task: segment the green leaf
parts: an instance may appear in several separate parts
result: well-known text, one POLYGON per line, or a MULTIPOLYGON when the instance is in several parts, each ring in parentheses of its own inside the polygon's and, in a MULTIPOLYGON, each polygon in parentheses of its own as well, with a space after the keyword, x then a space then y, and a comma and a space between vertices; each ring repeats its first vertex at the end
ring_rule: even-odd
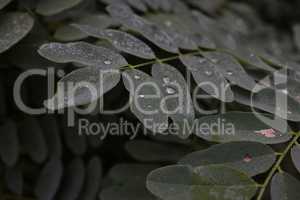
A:
POLYGON ((140 11, 145 12, 147 11, 147 7, 144 2, 143 0, 124 0, 128 3, 127 4, 136 9, 140 11))
POLYGON ((207 52, 209 53, 204 53, 204 56, 208 58, 214 63, 218 70, 225 78, 231 82, 231 84, 237 85, 241 87, 250 91, 255 87, 256 83, 247 73, 241 65, 235 59, 235 58, 228 54, 220 52, 207 52))
MULTIPOLYGON (((82 17, 71 23, 73 23, 86 26, 97 27, 97 29, 101 30, 106 28, 110 26, 114 26, 118 24, 110 17, 106 15, 100 14, 91 14, 82 17)), ((70 24, 68 24, 62 26, 57 29, 54 35, 54 38, 61 41, 71 41, 80 40, 88 37, 88 35, 70 24)))
POLYGON ((126 60, 120 55, 108 49, 94 45, 84 42, 75 42, 73 43, 69 43, 65 44, 61 43, 51 43, 45 44, 40 47, 38 51, 40 55, 54 62, 61 63, 67 63, 71 62, 78 63, 83 65, 92 66, 97 66, 108 69, 115 68, 113 69, 119 68, 123 66, 127 66, 128 64, 126 60))
POLYGON ((39 1, 36 8, 36 12, 44 16, 49 16, 58 14, 75 6, 81 3, 84 0, 42 0, 44 1, 39 1))
POLYGON ((292 160, 295 166, 299 172, 300 174, 300 149, 299 145, 297 145, 293 147, 291 151, 291 154, 292 160))
POLYGON ((146 44, 144 42, 129 34, 121 31, 110 29, 102 30, 97 27, 95 27, 87 25, 73 24, 73 26, 90 36, 96 37, 101 39, 105 39, 109 40, 114 47, 119 50, 132 55, 146 59, 154 59, 155 55, 151 48, 146 44))
POLYGON ((165 50, 173 53, 177 53, 179 48, 175 45, 173 37, 172 37, 166 32, 154 24, 139 16, 134 13, 130 8, 123 4, 115 4, 113 5, 108 5, 107 10, 112 17, 126 27, 130 29, 139 33, 159 47, 165 50))
POLYGON ((100 186, 102 175, 102 168, 100 159, 97 157, 93 157, 95 158, 90 159, 86 168, 86 176, 84 186, 81 192, 79 199, 90 200, 94 200, 96 197, 100 186))
POLYGON ((23 150, 31 159, 33 161, 36 163, 43 163, 47 157, 48 155, 48 149, 46 145, 45 139, 43 135, 42 130, 38 123, 38 121, 34 118, 30 117, 26 117, 25 119, 21 121, 18 127, 18 134, 23 150))
POLYGON ((266 144, 271 144, 282 143, 288 141, 291 137, 288 133, 290 129, 287 127, 287 122, 285 120, 277 118, 273 120, 271 115, 261 114, 261 117, 266 117, 267 119, 272 119, 271 126, 266 124, 253 113, 241 112, 227 112, 227 113, 202 117, 198 121, 200 127, 196 135, 206 140, 215 142, 219 142, 224 143, 234 141, 249 141, 258 142, 266 144), (286 132, 281 132, 276 129, 276 127, 281 128, 287 128, 286 132))
POLYGON ((65 170, 64 178, 61 184, 63 186, 57 196, 56 199, 61 200, 70 200, 77 199, 83 186, 85 178, 85 169, 83 161, 79 158, 76 158, 71 161, 68 165, 65 170))
POLYGON ((182 158, 178 163, 184 165, 190 165, 195 168, 196 167, 214 165, 222 165, 230 167, 239 171, 243 172, 249 176, 255 176, 265 172, 272 166, 276 159, 275 152, 268 146, 260 143, 250 142, 231 142, 223 144, 214 145, 207 149, 191 153, 182 158))
POLYGON ((188 0, 187 2, 192 4, 192 5, 197 7, 209 13, 214 13, 225 4, 225 0, 200 0, 202 1, 194 0, 188 0))
POLYGON ((273 176, 271 184, 271 194, 272 200, 299 200, 300 198, 300 193, 299 189, 300 187, 300 183, 296 178, 292 176, 287 173, 283 172, 284 173, 278 173, 273 176))
POLYGON ((0 53, 1 53, 9 49, 16 44, 28 34, 32 28, 34 24, 34 21, 32 17, 26 13, 16 12, 14 13, 8 13, 0 14, 0 53))
POLYGON ((19 166, 15 166, 11 168, 6 168, 4 176, 6 186, 9 191, 15 194, 22 195, 24 186, 24 180, 23 173, 20 167, 19 166))
POLYGON ((19 143, 16 124, 11 120, 7 120, 4 124, 0 126, 0 133, 1 131, 0 138, 0 156, 5 165, 11 167, 15 165, 18 159, 20 150, 19 147, 19 143))
POLYGON ((49 157, 55 157, 60 158, 62 155, 62 151, 63 145, 61 139, 61 135, 60 128, 57 122, 55 117, 52 115, 46 115, 39 117, 39 123, 41 127, 45 141, 47 144, 48 149, 48 153, 49 157))
POLYGON ((161 143, 153 142, 145 140, 133 140, 128 142, 127 142, 125 147, 129 154, 135 159, 139 161, 148 162, 175 162, 184 155, 189 152, 187 148, 180 147, 179 145, 174 145, 161 143))
POLYGON ((166 200, 215 200, 238 199, 250 199, 256 194, 256 183, 244 174, 240 172, 230 168, 222 166, 207 166, 194 169, 188 166, 182 165, 177 165, 173 166, 169 166, 161 168, 151 172, 147 178, 147 188, 155 195, 161 199, 166 200))
POLYGON ((297 25, 294 25, 293 29, 294 37, 294 41, 296 46, 299 51, 300 49, 300 26, 299 24, 295 24, 297 25))
POLYGON ((214 63, 209 60, 205 58, 194 56, 184 56, 180 57, 181 62, 185 65, 192 74, 199 87, 212 96, 222 101, 228 102, 232 102, 233 100, 233 94, 230 88, 227 81, 221 73, 219 72, 214 63), (226 93, 223 96, 222 93, 226 93))
POLYGON ((152 67, 152 75, 154 79, 158 82, 163 89, 163 93, 165 97, 166 108, 168 112, 168 115, 179 128, 177 135, 184 138, 188 137, 191 133, 184 128, 187 122, 191 125, 194 122, 195 114, 189 88, 186 81, 181 73, 175 68, 169 65, 165 64, 154 64, 152 67))
POLYGON ((38 177, 34 191, 35 195, 38 199, 48 200, 52 200, 56 194, 59 188, 63 173, 63 167, 62 163, 59 159, 55 158, 51 158, 45 165, 41 171, 38 177))
POLYGON ((119 83, 120 79, 120 74, 118 70, 108 70, 102 69, 98 67, 85 67, 74 71, 64 77, 58 82, 58 86, 56 95, 50 99, 45 102, 45 104, 49 109, 53 110, 57 109, 61 109, 65 107, 70 107, 78 105, 85 105, 97 100, 101 97, 106 93, 112 89, 119 83))
POLYGON ((126 88, 130 93, 130 99, 131 103, 130 106, 131 110, 139 120, 143 123, 144 127, 154 132, 161 132, 165 131, 168 127, 168 115, 161 109, 161 105, 163 96, 161 93, 161 89, 153 78, 147 74, 139 70, 131 69, 123 72, 122 77, 123 75, 123 81, 126 88))
POLYGON ((284 91, 278 90, 271 88, 266 88, 265 86, 261 86, 255 91, 251 93, 246 91, 242 91, 241 89, 237 88, 234 89, 234 93, 235 101, 241 104, 249 106, 252 108, 257 108, 263 111, 270 112, 268 113, 274 114, 284 119, 292 121, 300 121, 300 103, 291 97, 284 91))
MULTIPOLYGON (((68 121, 67 114, 64 114, 61 123, 63 129, 62 136, 63 140, 64 138, 64 143, 67 148, 68 148, 70 152, 76 156, 80 156, 84 155, 87 149, 86 139, 86 135, 84 134, 80 135, 80 133, 79 126, 68 126, 68 121)), ((79 124, 78 118, 75 118, 75 123, 79 124)))
POLYGON ((8 4, 13 0, 0 0, 0 9, 4 8, 7 4, 8 4))

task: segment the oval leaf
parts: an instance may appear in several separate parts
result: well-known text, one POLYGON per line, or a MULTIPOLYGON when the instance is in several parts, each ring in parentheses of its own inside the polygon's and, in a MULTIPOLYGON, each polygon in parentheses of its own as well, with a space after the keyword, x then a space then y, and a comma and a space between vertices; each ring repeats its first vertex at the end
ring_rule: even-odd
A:
POLYGON ((45 102, 45 104, 48 108, 52 110, 81 105, 85 105, 95 101, 101 97, 106 93, 112 89, 119 83, 120 79, 120 72, 117 70, 108 70, 102 69, 98 67, 85 67, 74 71, 64 77, 58 82, 58 86, 56 95, 50 99, 45 102))
POLYGON ((96 197, 100 186, 102 173, 102 168, 100 159, 96 157, 93 157, 89 162, 86 169, 86 177, 83 189, 79 198, 79 199, 88 200, 94 200, 96 197))
POLYGON ((32 17, 26 13, 19 13, 15 12, 17 13, 10 13, 0 14, 0 53, 1 53, 7 50, 13 46, 26 36, 32 28, 33 27, 34 21, 32 17))
POLYGON ((300 199, 300 193, 299 189, 300 187, 300 183, 296 178, 292 176, 287 173, 283 172, 284 173, 278 173, 273 176, 271 184, 271 196, 272 200, 284 200, 282 199, 289 200, 296 200, 300 199))
POLYGON ((49 155, 49 157, 53 157, 60 158, 62 155, 62 149, 61 134, 56 120, 54 116, 48 115, 44 115, 46 116, 41 116, 39 121, 41 126, 44 137, 47 144, 49 155))
POLYGON ((107 10, 112 17, 126 27, 139 33, 159 47, 165 50, 173 53, 177 53, 178 52, 178 48, 172 37, 166 32, 154 24, 139 16, 135 14, 134 13, 129 7, 123 4, 114 4, 109 6, 108 5, 107 10))
POLYGON ((19 155, 19 141, 17 133, 17 129, 16 124, 11 120, 7 120, 4 124, 0 126, 0 133, 1 131, 0 138, 0 156, 2 160, 7 166, 11 167, 15 165, 18 159, 19 155))
POLYGON ((57 192, 57 191, 59 187, 63 172, 63 167, 61 161, 57 158, 51 158, 53 159, 49 160, 43 168, 39 175, 34 192, 38 200, 52 200, 57 192))
POLYGON ((19 166, 18 167, 8 168, 6 169, 5 174, 5 182, 7 187, 9 191, 15 194, 20 195, 23 193, 24 180, 23 179, 23 174, 19 166))
POLYGON ((79 195, 81 190, 84 183, 85 175, 85 168, 82 160, 78 158, 70 162, 65 171, 66 173, 63 180, 62 185, 65 186, 61 188, 61 190, 58 195, 57 199, 62 200, 75 200, 79 195))
POLYGON ((287 120, 294 121, 300 121, 300 103, 291 97, 284 91, 274 89, 259 85, 257 85, 256 89, 251 93, 237 88, 233 89, 235 101, 241 104, 249 106, 253 109, 255 108, 274 114, 279 117, 287 120))
POLYGON ((92 66, 99 66, 102 68, 110 69, 113 68, 117 69, 123 66, 127 66, 128 64, 126 60, 120 55, 108 49, 83 42, 76 42, 70 43, 65 44, 61 43, 51 43, 45 44, 40 47, 38 51, 40 55, 54 62, 61 63, 67 63, 71 62, 78 63, 83 65, 92 66))
POLYGON ((139 57, 146 59, 154 59, 155 55, 151 48, 142 41, 131 35, 127 33, 120 31, 111 29, 103 30, 102 30, 98 28, 87 25, 85 25, 73 24, 73 26, 90 36, 96 37, 102 39, 106 39, 110 41, 115 48, 126 53, 139 57))
POLYGON ((139 70, 131 69, 132 70, 127 70, 122 74, 124 83, 126 88, 130 93, 132 103, 130 105, 131 110, 143 124, 145 128, 149 129, 154 132, 161 132, 165 131, 168 127, 168 118, 167 114, 163 112, 161 108, 161 104, 163 96, 161 93, 161 89, 154 79, 147 74, 139 70))
POLYGON ((258 142, 266 144, 271 144, 282 143, 287 141, 292 137, 288 133, 290 129, 289 128, 286 121, 278 118, 272 119, 270 115, 262 114, 259 116, 264 117, 270 120, 271 125, 271 126, 266 124, 253 113, 241 112, 228 112, 228 113, 203 117, 198 120, 199 128, 196 135, 206 140, 215 142, 219 142, 224 143, 232 141, 249 141, 258 142), (284 132, 278 131, 275 127, 281 128, 285 127, 288 129, 284 132))
POLYGON ((294 146, 291 151, 291 154, 292 160, 295 166, 300 173, 300 147, 298 146, 294 146))
POLYGON ((208 53, 204 53, 205 57, 209 58, 215 65, 220 72, 221 72, 223 76, 233 84, 235 84, 250 91, 255 87, 256 83, 246 72, 240 64, 230 55, 225 53, 219 52, 210 52, 208 53))
POLYGON ((25 152, 31 159, 33 161, 37 163, 41 163, 47 158, 48 154, 48 150, 46 144, 45 139, 43 135, 42 130, 37 121, 35 118, 27 117, 21 122, 19 126, 18 133, 20 140, 20 142, 25 152))
POLYGON ((191 165, 192 167, 196 167, 212 165, 222 165, 227 166, 242 172, 250 176, 254 176, 267 171, 273 164, 275 162, 276 158, 275 152, 268 146, 260 143, 250 142, 232 142, 230 143, 215 145, 205 150, 194 152, 186 156, 179 161, 179 164, 186 165, 191 165))
POLYGON ((163 91, 165 98, 166 106, 169 113, 168 115, 179 128, 178 132, 178 136, 185 138, 189 136, 190 134, 189 130, 185 129, 187 123, 192 124, 195 117, 195 113, 193 107, 192 99, 190 94, 190 90, 188 86, 186 81, 180 72, 175 68, 169 65, 165 64, 154 64, 152 67, 152 74, 153 78, 157 81, 164 90, 163 91))
POLYGON ((83 1, 84 0, 42 0, 44 1, 39 1, 36 8, 36 12, 44 16, 49 16, 54 15, 60 13, 77 5, 83 1))
POLYGON ((13 0, 0 0, 0 9, 4 8, 7 4, 8 4, 13 0))
POLYGON ((191 167, 183 165, 177 165, 173 166, 169 166, 158 169, 150 173, 147 178, 147 188, 155 195, 161 199, 168 200, 166 199, 179 200, 190 200, 199 199, 216 200, 239 199, 250 199, 256 194, 256 183, 244 174, 233 169, 221 166, 214 166, 200 167, 193 170, 191 167))
POLYGON ((233 94, 226 79, 223 76, 217 69, 215 65, 212 62, 205 58, 194 56, 181 56, 180 58, 181 62, 185 65, 192 74, 199 87, 203 89, 206 92, 216 98, 222 101, 229 102, 233 101, 233 94))

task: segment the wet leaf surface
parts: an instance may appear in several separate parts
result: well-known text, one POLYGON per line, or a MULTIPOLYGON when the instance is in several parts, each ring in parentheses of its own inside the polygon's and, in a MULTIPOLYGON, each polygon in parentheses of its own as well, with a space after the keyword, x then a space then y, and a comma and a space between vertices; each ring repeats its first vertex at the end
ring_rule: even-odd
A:
POLYGON ((222 165, 230 167, 237 170, 241 171, 250 176, 255 176, 262 173, 266 172, 274 163, 276 159, 275 152, 268 146, 260 143, 250 142, 230 142, 223 144, 215 145, 205 150, 197 151, 187 155, 181 159, 178 163, 182 165, 190 165, 195 168, 196 167, 206 166, 213 165, 222 165))
POLYGON ((179 199, 184 200, 201 199, 201 198, 213 200, 221 200, 238 198, 245 199, 250 199, 256 194, 256 186, 255 182, 242 173, 233 169, 222 166, 213 166, 201 167, 194 169, 188 166, 182 165, 175 165, 161 168, 151 172, 147 178, 147 187, 153 194, 162 199, 167 199, 171 198, 175 200, 179 199))
POLYGON ((88 35, 102 39, 106 39, 109 40, 114 47, 119 50, 132 55, 146 59, 154 59, 155 55, 151 48, 142 41, 133 36, 129 34, 124 32, 111 29, 102 30, 91 26, 85 25, 74 24, 73 26, 76 27, 88 35))
POLYGON ((127 61, 120 55, 108 49, 83 42, 75 42, 73 43, 69 43, 65 44, 61 43, 53 43, 45 44, 40 47, 38 51, 40 55, 54 62, 61 63, 67 63, 71 62, 78 63, 89 66, 96 66, 103 67, 107 69, 112 68, 119 68, 128 65, 127 61))
POLYGON ((1 53, 7 50, 16 44, 27 35, 32 28, 34 23, 34 21, 32 17, 26 13, 16 12, 14 13, 1 13, 0 16, 0 53, 1 53))

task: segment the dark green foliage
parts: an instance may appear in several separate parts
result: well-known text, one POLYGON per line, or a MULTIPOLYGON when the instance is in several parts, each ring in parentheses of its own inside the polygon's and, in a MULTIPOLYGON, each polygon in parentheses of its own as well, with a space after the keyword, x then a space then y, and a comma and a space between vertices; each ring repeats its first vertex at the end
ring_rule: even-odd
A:
POLYGON ((0 195, 1 200, 178 200, 300 200, 300 148, 299 144, 300 100, 300 29, 299 4, 295 1, 263 0, 257 1, 211 0, 0 0, 0 195), (21 92, 17 93, 17 85, 24 74, 37 72, 27 77, 21 85, 21 92), (32 114, 24 106, 46 111, 32 114))

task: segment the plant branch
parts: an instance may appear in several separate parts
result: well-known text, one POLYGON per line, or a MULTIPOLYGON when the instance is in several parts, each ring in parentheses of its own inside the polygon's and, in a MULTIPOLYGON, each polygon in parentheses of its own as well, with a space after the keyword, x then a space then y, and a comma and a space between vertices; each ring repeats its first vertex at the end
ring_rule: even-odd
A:
POLYGON ((291 149, 297 142, 297 141, 300 137, 300 133, 297 133, 296 135, 295 133, 292 139, 289 143, 285 149, 279 157, 275 164, 272 168, 267 177, 262 187, 261 188, 256 200, 262 200, 263 196, 267 186, 268 186, 273 176, 277 170, 281 170, 280 166, 282 162, 288 153, 291 149))

